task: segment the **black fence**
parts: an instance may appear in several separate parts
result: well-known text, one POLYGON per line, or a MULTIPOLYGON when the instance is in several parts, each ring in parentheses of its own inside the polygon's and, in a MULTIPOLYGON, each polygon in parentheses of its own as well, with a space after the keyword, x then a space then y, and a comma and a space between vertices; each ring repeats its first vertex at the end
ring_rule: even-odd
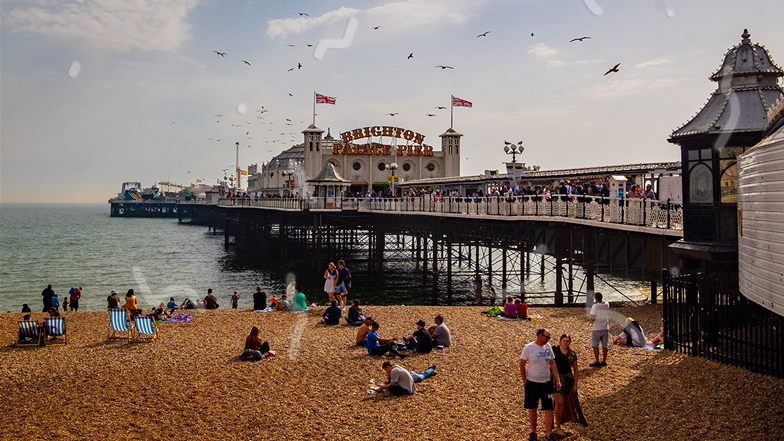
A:
POLYGON ((663 279, 663 315, 666 348, 694 356, 707 358, 717 362, 738 366, 759 373, 784 378, 784 318, 749 300, 740 293, 737 279, 723 279, 700 274, 673 275, 664 270, 663 279))

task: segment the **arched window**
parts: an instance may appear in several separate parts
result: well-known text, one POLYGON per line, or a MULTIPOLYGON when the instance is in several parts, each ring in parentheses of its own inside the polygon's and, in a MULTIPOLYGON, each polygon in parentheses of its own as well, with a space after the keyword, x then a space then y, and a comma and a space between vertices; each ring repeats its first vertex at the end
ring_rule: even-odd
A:
POLYGON ((699 163, 690 170, 689 185, 690 193, 689 198, 691 203, 713 203, 713 177, 711 169, 705 163, 699 163))

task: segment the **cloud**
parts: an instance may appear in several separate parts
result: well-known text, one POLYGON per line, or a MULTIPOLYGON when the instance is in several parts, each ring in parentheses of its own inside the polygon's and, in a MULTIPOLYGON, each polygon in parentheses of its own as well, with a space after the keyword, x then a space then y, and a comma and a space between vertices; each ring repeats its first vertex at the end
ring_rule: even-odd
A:
POLYGON ((364 15, 376 25, 384 24, 402 29, 406 28, 439 25, 453 25, 465 23, 474 15, 475 11, 489 1, 486 0, 402 0, 374 7, 364 10, 344 7, 313 17, 303 17, 269 20, 266 35, 271 38, 284 38, 337 22, 349 17, 357 15, 364 15))
POLYGON ((607 61, 605 60, 576 60, 571 64, 578 65, 587 65, 592 64, 603 63, 607 61))
POLYGON ((600 98, 617 97, 633 95, 659 89, 672 87, 688 81, 684 79, 641 79, 627 79, 619 81, 610 82, 589 88, 582 88, 576 95, 593 98, 600 98))
POLYGON ((85 42, 96 47, 125 52, 135 49, 147 51, 173 51, 190 38, 191 25, 187 23, 188 14, 198 5, 198 0, 163 0, 152 2, 116 0, 92 0, 84 2, 47 0, 35 2, 21 2, 4 3, 3 26, 15 33, 43 35, 52 38, 85 42))
POLYGON ((645 69, 658 67, 659 65, 666 64, 672 62, 672 60, 668 58, 659 58, 653 60, 637 64, 633 66, 636 69, 645 69))
POLYGON ((558 50, 550 47, 543 43, 539 43, 534 45, 529 49, 527 53, 535 56, 538 58, 550 59, 551 58, 558 54, 558 50))

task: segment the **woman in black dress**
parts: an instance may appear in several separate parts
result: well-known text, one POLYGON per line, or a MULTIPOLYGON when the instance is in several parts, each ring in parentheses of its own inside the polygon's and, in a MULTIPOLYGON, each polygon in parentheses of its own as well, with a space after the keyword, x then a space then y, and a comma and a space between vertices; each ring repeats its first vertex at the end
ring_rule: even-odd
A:
POLYGON ((564 400, 573 392, 577 393, 577 381, 579 377, 579 370, 577 362, 577 356, 570 346, 572 337, 566 334, 562 334, 559 341, 559 345, 554 348, 555 361, 560 378, 562 386, 560 390, 554 394, 555 402, 554 416, 555 416, 555 433, 562 436, 566 433, 562 430, 561 425, 563 419, 562 414, 564 407, 564 400))

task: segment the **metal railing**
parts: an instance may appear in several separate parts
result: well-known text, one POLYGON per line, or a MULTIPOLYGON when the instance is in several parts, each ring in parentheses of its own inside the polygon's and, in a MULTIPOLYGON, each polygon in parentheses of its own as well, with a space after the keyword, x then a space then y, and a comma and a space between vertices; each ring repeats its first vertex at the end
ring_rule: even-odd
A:
POLYGON ((217 205, 226 207, 235 206, 296 210, 357 210, 361 212, 410 212, 452 214, 468 216, 537 217, 555 217, 581 219, 599 222, 640 226, 662 229, 683 230, 683 213, 682 204, 668 200, 664 202, 641 198, 606 198, 591 196, 554 196, 548 200, 542 196, 517 196, 509 197, 501 196, 479 197, 434 197, 429 195, 414 197, 390 198, 351 198, 329 197, 289 198, 270 198, 256 199, 242 198, 220 199, 217 205))

